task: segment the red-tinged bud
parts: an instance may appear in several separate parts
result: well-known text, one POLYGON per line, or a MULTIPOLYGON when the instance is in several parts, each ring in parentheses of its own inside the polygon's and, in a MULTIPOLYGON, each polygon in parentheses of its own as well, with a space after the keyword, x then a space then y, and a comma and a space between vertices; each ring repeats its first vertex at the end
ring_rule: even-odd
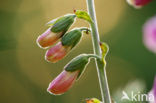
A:
POLYGON ((51 28, 49 28, 49 29, 44 32, 44 33, 39 36, 37 40, 37 44, 42 48, 44 48, 54 44, 55 42, 56 44, 56 42, 64 33, 63 32, 55 33, 51 31, 51 28))
POLYGON ((144 24, 143 31, 143 41, 145 45, 148 49, 154 53, 156 53, 156 16, 155 16, 151 18, 144 24))
POLYGON ((45 54, 45 59, 50 62, 54 63, 64 58, 70 50, 71 50, 78 44, 81 39, 82 35, 82 31, 86 30, 84 31, 90 30, 86 28, 77 28, 75 29, 74 29, 70 31, 65 34, 64 35, 61 39, 61 41, 57 44, 48 50, 47 51, 46 56, 45 54))
POLYGON ((54 63, 64 58, 69 51, 70 51, 71 47, 65 46, 63 46, 61 42, 58 42, 57 44, 48 50, 47 51, 45 57, 46 60, 50 62, 54 63))
POLYGON ((62 72, 50 83, 48 88, 47 91, 52 94, 57 95, 63 94, 64 93, 71 88, 73 84, 76 80, 78 75, 79 75, 79 70, 72 72, 68 72, 70 71, 63 70, 63 72, 62 72))
POLYGON ((127 0, 128 3, 136 8, 139 8, 147 4, 153 0, 127 0))
POLYGON ((91 58, 95 58, 100 59, 97 55, 91 54, 82 54, 78 56, 71 60, 64 68, 63 72, 56 77, 49 85, 48 89, 47 90, 49 93, 57 95, 65 93, 73 84, 80 76, 83 72, 85 68, 89 62, 90 57, 91 58))
POLYGON ((51 27, 41 35, 39 36, 37 40, 37 44, 41 47, 46 48, 44 47, 48 47, 54 44, 58 39, 62 37, 71 26, 74 22, 75 20, 76 15, 74 14, 67 14, 69 15, 65 15, 61 17, 60 17, 49 22, 48 25, 51 27))

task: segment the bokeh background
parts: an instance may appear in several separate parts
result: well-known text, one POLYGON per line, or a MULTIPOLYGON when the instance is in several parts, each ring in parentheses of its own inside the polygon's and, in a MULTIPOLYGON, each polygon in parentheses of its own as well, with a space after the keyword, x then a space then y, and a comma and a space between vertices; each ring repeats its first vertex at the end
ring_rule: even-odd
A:
MULTIPOLYGON (((36 44, 36 38, 48 28, 44 25, 50 20, 63 15, 67 13, 72 13, 74 9, 79 9, 86 10, 86 4, 85 0, 0 0, 0 81, 1 79, 0 88, 0 103, 80 103, 87 98, 94 97, 101 99, 100 93, 96 71, 95 66, 93 61, 89 64, 81 78, 68 92, 60 96, 50 95, 46 90, 50 81, 59 74, 62 70, 65 64, 73 58, 81 53, 92 53, 91 35, 84 35, 82 40, 80 44, 65 58, 59 62, 55 64, 49 63, 44 60, 44 55, 46 51, 39 48, 36 44)), ((146 91, 148 92, 152 87, 154 76, 156 73, 156 55, 151 52, 147 50, 143 44, 142 36, 142 27, 145 21, 156 14, 156 0, 141 9, 137 10, 127 4, 125 0, 95 0, 98 23, 101 40, 106 42, 110 45, 110 50, 107 59, 107 72, 111 95, 119 88, 123 88, 129 81, 139 79, 143 80, 146 85, 146 91)), ((77 19, 77 21, 73 27, 88 26, 86 22, 77 19)))

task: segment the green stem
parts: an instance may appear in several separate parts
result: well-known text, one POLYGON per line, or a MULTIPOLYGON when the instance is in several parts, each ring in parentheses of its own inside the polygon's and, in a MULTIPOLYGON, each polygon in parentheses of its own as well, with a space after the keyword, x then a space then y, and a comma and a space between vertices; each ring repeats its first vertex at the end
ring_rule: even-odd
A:
POLYGON ((90 33, 90 29, 86 27, 81 27, 80 30, 83 31, 89 31, 90 33))
POLYGON ((91 58, 95 58, 99 60, 103 59, 101 57, 94 54, 88 54, 88 57, 91 58))
MULTIPOLYGON (((99 45, 99 41, 100 41, 98 29, 95 10, 94 4, 94 0, 87 0, 87 3, 89 15, 90 15, 93 21, 93 23, 90 23, 91 28, 92 32, 92 40, 94 52, 94 54, 101 57, 101 50, 99 45)), ((99 81, 100 87, 102 98, 103 103, 111 103, 111 99, 108 85, 106 71, 105 66, 106 68, 106 64, 105 64, 99 60, 96 60, 96 65, 99 81)))

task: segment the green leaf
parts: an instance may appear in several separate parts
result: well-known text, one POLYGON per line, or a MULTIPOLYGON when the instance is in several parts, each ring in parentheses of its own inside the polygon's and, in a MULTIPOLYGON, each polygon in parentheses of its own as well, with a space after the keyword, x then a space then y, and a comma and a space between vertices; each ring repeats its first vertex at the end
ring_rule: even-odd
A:
POLYGON ((109 46, 105 43, 104 42, 100 42, 100 46, 102 53, 102 59, 105 64, 105 58, 109 50, 109 46))
POLYGON ((86 11, 78 10, 77 9, 75 13, 77 17, 78 18, 83 19, 91 23, 92 21, 91 17, 89 15, 86 11))

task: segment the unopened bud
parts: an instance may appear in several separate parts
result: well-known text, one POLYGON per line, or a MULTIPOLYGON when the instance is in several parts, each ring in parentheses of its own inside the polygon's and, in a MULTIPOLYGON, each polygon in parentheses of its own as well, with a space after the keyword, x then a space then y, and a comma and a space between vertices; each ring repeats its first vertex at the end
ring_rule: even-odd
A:
POLYGON ((48 30, 43 33, 43 34, 39 36, 37 40, 37 44, 42 48, 45 48, 52 45, 57 42, 57 40, 65 33, 63 32, 55 33, 51 31, 51 28, 48 29, 48 30))
POLYGON ((54 63, 64 58, 68 52, 69 52, 71 48, 69 47, 63 46, 61 42, 59 42, 54 46, 52 47, 48 50, 47 51, 45 55, 45 59, 50 62, 54 63))
POLYGON ((63 94, 64 93, 71 88, 74 83, 76 80, 79 73, 79 71, 71 72, 69 72, 65 70, 62 71, 64 72, 62 72, 50 83, 48 88, 47 91, 52 94, 57 95, 63 94))
POLYGON ((47 51, 45 57, 46 60, 50 62, 54 63, 62 59, 70 52, 72 48, 76 46, 80 40, 82 36, 82 31, 85 30, 89 30, 85 28, 76 28, 78 29, 73 29, 73 30, 67 33, 62 37, 61 42, 59 42, 59 43, 52 47, 48 50, 47 51))
POLYGON ((50 83, 48 88, 47 91, 52 94, 57 95, 65 93, 68 89, 72 87, 73 83, 79 78, 85 68, 89 61, 89 58, 94 57, 95 57, 99 58, 93 54, 82 54, 78 56, 71 60, 64 68, 63 72, 62 72, 50 83))
POLYGON ((70 14, 66 15, 55 20, 56 21, 52 20, 53 21, 48 23, 48 25, 51 25, 51 27, 41 35, 38 37, 37 42, 37 43, 39 46, 44 48, 52 45, 58 41, 58 39, 60 39, 66 32, 73 23, 76 16, 73 14, 70 14))

